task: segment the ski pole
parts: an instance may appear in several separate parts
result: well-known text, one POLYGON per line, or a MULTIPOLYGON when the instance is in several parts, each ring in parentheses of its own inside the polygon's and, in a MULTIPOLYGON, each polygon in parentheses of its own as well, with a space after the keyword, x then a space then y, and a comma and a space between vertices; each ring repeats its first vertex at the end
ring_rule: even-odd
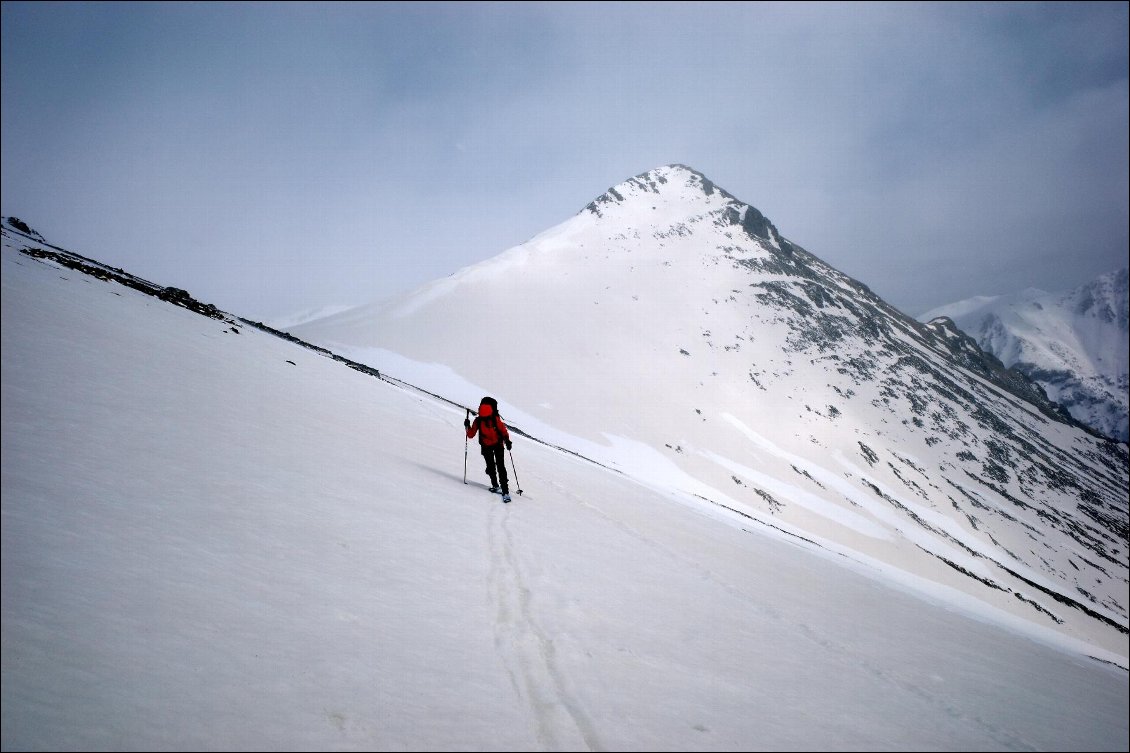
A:
MULTIPOLYGON (((467 482, 467 474, 468 452, 468 438, 465 430, 465 453, 464 476, 463 481, 465 485, 467 482)), ((465 424, 469 421, 469 417, 470 411, 468 407, 465 419, 465 424)))
POLYGON ((508 450, 510 456, 511 466, 512 466, 515 478, 516 492, 518 495, 522 495, 523 491, 520 486, 520 481, 518 480, 518 476, 515 464, 513 458, 512 451, 508 450))

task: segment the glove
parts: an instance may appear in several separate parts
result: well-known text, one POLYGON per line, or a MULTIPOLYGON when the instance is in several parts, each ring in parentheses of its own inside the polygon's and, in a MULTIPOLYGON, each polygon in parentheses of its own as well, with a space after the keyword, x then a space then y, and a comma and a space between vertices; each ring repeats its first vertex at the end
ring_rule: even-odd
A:
POLYGON ((506 449, 509 450, 512 448, 512 444, 511 440, 507 439, 506 438, 505 443, 506 449))
POLYGON ((471 425, 471 423, 469 419, 465 419, 464 424, 464 425, 466 429, 470 429, 471 425))

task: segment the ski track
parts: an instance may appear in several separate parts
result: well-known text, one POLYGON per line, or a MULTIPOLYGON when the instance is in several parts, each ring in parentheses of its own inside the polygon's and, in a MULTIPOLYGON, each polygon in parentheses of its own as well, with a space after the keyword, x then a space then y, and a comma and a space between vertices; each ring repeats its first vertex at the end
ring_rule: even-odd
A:
POLYGON ((533 619, 530 606, 530 591, 523 578, 510 529, 510 505, 499 504, 492 510, 489 528, 490 568, 489 572, 491 599, 495 605, 494 644, 516 694, 529 707, 536 738, 540 750, 603 750, 591 724, 577 702, 566 692, 563 679, 556 665, 554 644, 533 619))
MULTIPOLYGON (((916 696, 923 702, 940 710, 944 715, 980 730, 986 737, 999 743, 1005 750, 1035 750, 1031 745, 1011 731, 995 725, 978 714, 960 708, 909 677, 900 676, 898 670, 878 665, 847 644, 826 636, 821 630, 806 623, 797 622, 780 628, 793 634, 801 636, 822 651, 851 658, 860 668, 880 681, 916 696)), ((751 612, 773 621, 781 621, 786 618, 773 607, 756 602, 746 593, 700 563, 652 539, 632 526, 578 496, 562 485, 552 480, 546 480, 558 493, 569 498, 581 507, 593 512, 624 533, 676 562, 682 567, 699 574, 703 579, 731 595, 751 612)), ((743 531, 756 535, 743 527, 743 531)))

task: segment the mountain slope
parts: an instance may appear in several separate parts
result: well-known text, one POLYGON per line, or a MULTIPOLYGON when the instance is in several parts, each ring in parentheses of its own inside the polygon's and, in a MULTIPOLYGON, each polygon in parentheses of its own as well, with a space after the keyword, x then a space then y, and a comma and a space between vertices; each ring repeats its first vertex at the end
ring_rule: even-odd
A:
POLYGON ((705 504, 697 506, 521 437, 513 448, 528 495, 507 506, 460 476, 462 409, 378 379, 301 344, 270 336, 239 319, 108 268, 5 233, 3 254, 2 629, 2 746, 5 750, 564 749, 993 749, 1126 750, 1128 689, 1125 661, 939 590, 923 600, 873 571, 705 504))
POLYGON ((1033 289, 1009 296, 981 297, 944 306, 922 315, 923 322, 946 316, 976 340, 979 346, 1042 386, 1051 398, 1066 407, 1075 418, 1109 437, 1125 442, 1130 438, 1128 392, 1130 388, 1130 366, 1128 360, 1130 285, 1126 268, 1106 275, 1066 293, 1047 293, 1033 289))
POLYGON ((675 165, 657 169, 612 188, 571 219, 509 251, 389 303, 362 307, 292 329, 293 334, 379 368, 394 369, 424 385, 446 380, 498 397, 503 415, 647 483, 674 489, 869 564, 962 591, 1002 610, 1122 653, 1127 652, 1127 449, 1086 433, 1035 385, 950 330, 921 324, 891 308, 866 288, 782 237, 769 220, 689 168, 675 165))

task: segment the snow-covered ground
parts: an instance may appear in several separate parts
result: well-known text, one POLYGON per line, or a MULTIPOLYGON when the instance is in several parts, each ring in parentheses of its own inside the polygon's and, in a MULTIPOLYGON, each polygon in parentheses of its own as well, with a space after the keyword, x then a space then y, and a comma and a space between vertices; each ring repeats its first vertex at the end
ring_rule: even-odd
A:
MULTIPOLYGON (((2 306, 2 744, 3 750, 100 749, 107 750, 1127 750, 1129 686, 1125 662, 942 590, 934 595, 686 494, 647 486, 576 456, 518 437, 511 455, 522 495, 506 506, 485 490, 481 461, 462 435, 463 410, 353 370, 312 351, 244 325, 209 319, 122 287, 3 249, 2 306)), ((468 385, 449 399, 472 406, 481 395, 468 385)))

